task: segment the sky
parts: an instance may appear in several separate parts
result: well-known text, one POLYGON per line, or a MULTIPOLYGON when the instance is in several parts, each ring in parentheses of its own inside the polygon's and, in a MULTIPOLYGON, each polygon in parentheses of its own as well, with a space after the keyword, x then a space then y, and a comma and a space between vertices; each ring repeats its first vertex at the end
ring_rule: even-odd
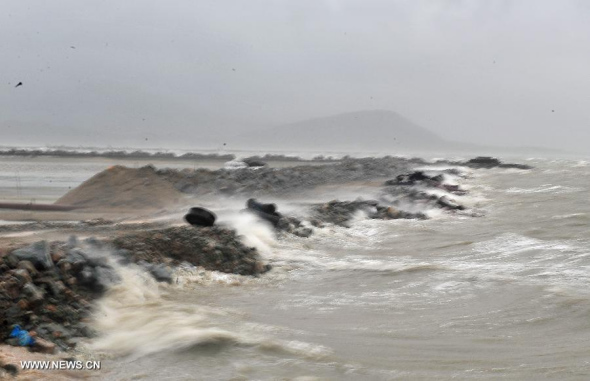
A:
POLYGON ((2 0, 0 18, 0 145, 66 144, 70 145, 199 147, 221 141, 227 136, 304 119, 353 111, 377 109, 392 110, 450 140, 507 146, 538 146, 586 152, 590 134, 590 22, 590 2, 582 0, 439 0, 435 1, 357 0, 172 0, 166 1, 144 0, 54 0, 50 1, 2 0))

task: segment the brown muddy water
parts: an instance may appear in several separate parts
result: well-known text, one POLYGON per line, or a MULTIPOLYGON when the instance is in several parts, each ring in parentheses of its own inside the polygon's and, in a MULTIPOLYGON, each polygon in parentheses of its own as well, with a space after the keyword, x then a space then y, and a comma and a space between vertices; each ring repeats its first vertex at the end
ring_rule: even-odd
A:
MULTIPOLYGON (((425 380, 437 379, 494 380, 585 380, 590 378, 590 206, 587 200, 590 183, 590 163, 582 161, 530 159, 526 163, 536 167, 533 171, 505 170, 466 170, 468 178, 459 180, 470 192, 463 201, 482 216, 478 217, 430 212, 433 219, 422 221, 401 220, 389 221, 366 220, 360 215, 351 228, 330 227, 319 229, 309 239, 290 237, 278 240, 266 226, 237 213, 243 200, 208 205, 219 210, 220 220, 236 227, 274 266, 272 271, 257 279, 204 271, 188 267, 178 271, 174 285, 160 285, 131 268, 120 269, 125 281, 111 290, 99 304, 94 324, 103 334, 84 349, 103 360, 100 378, 123 380, 425 380)), ((342 194, 372 197, 377 188, 368 186, 341 190, 342 194)), ((306 200, 275 200, 283 210, 299 211, 306 200)), ((318 199, 328 200, 333 194, 317 194, 318 199)))

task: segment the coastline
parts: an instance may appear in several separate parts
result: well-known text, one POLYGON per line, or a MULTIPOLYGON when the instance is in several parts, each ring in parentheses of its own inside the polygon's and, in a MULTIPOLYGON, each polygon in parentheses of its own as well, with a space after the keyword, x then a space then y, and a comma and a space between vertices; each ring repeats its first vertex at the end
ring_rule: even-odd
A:
MULTIPOLYGON (((121 169, 126 180, 139 173, 142 179, 153 175, 170 183, 177 191, 191 197, 185 202, 193 202, 204 195, 209 197, 249 195, 264 196, 306 191, 325 185, 337 187, 341 183, 376 181, 376 187, 383 189, 385 195, 396 198, 384 198, 380 201, 333 201, 311 205, 307 215, 284 216, 288 228, 276 229, 276 234, 294 234, 301 225, 310 231, 327 224, 347 226, 360 213, 372 219, 423 219, 425 215, 407 212, 408 205, 439 208, 449 213, 456 213, 461 209, 441 199, 451 196, 460 198, 460 186, 454 183, 450 185, 444 180, 446 175, 457 179, 458 172, 432 169, 437 175, 426 175, 413 169, 425 165, 441 165, 449 162, 429 163, 420 159, 383 158, 352 159, 348 158, 334 164, 294 167, 277 169, 273 168, 205 171, 201 170, 157 170, 151 167, 135 169, 121 169), (436 190, 435 194, 422 191, 423 188, 436 190), (197 188, 186 185, 189 178, 189 184, 198 184, 197 188), (385 178, 392 179, 386 184, 381 181, 385 178), (307 182, 301 182, 300 178, 307 178, 307 182), (445 195, 433 195, 444 191, 445 195), (233 188, 228 192, 228 185, 233 188)), ((180 242, 178 236, 173 236, 169 227, 183 223, 176 219, 182 207, 177 204, 172 209, 163 205, 155 208, 144 200, 145 208, 138 207, 134 210, 121 211, 115 220, 102 219, 70 221, 75 216, 80 217, 117 209, 115 204, 100 204, 80 205, 81 210, 58 213, 70 218, 69 222, 57 222, 53 220, 15 225, 0 226, 4 262, 16 250, 34 242, 45 234, 51 242, 50 247, 70 247, 61 250, 62 255, 53 255, 53 249, 49 252, 55 264, 44 269, 63 266, 58 262, 67 259, 70 251, 78 249, 76 244, 67 243, 65 239, 72 234, 97 235, 99 240, 91 240, 84 248, 102 252, 101 258, 96 264, 88 253, 83 255, 87 264, 78 265, 78 272, 89 266, 94 269, 109 269, 94 272, 94 280, 85 283, 93 293, 84 294, 92 300, 97 299, 109 286, 109 282, 116 282, 115 267, 106 263, 117 257, 127 263, 139 264, 144 271, 153 275, 165 267, 163 278, 172 280, 175 269, 181 262, 173 262, 170 257, 156 259, 151 255, 145 255, 145 248, 133 250, 133 247, 142 246, 152 235, 174 242, 180 242), (110 239, 131 234, 136 236, 132 244, 105 252, 105 247, 111 247, 110 239), (159 221, 153 219, 167 209, 177 211, 159 221), (130 250, 139 255, 117 254, 119 249, 130 250), (137 223, 130 222, 133 217, 145 220, 137 223), (27 236, 32 230, 41 233, 27 236)), ((235 265, 227 266, 227 261, 236 256, 232 254, 219 256, 208 269, 236 273, 242 272, 235 265)), ((228 243, 201 244, 211 247, 210 253, 217 256, 228 247, 228 243)), ((256 260, 247 260, 248 266, 252 265, 257 269, 250 274, 262 274, 270 269, 256 264, 256 260)), ((22 266, 18 263, 6 264, 3 271, 7 274, 22 266)), ((65 276, 80 281, 80 272, 65 276)), ((161 243, 150 252, 162 254, 161 243)), ((232 237, 230 230, 224 230, 219 237, 226 236, 232 237)), ((72 192, 86 192, 83 184, 72 192)), ((202 260, 188 264, 199 266, 205 264, 202 260)), ((241 245, 234 234, 232 244, 241 245)), ((75 264, 79 257, 66 262, 75 264)), ((80 316, 89 316, 88 312, 83 312, 80 316)), ((257 215, 264 220, 265 215, 257 215)), ((195 249, 204 253, 203 249, 195 249)))

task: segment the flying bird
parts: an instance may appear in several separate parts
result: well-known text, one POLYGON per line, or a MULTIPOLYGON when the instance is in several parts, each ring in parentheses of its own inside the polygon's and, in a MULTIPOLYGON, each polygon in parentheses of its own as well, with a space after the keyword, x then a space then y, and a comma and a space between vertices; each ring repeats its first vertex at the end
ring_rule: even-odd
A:
POLYGON ((14 87, 16 88, 23 85, 23 84, 24 83, 20 82, 14 87))

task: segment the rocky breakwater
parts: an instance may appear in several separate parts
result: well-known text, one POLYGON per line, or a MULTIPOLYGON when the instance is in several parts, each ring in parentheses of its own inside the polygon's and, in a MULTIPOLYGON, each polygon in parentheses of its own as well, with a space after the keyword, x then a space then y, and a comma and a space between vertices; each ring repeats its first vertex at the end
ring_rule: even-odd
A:
POLYGON ((178 265, 183 262, 202 267, 206 269, 243 275, 257 275, 270 270, 270 265, 263 263, 256 249, 244 245, 234 230, 220 226, 202 227, 183 226, 151 231, 144 231, 133 233, 119 237, 113 240, 112 244, 116 249, 117 255, 121 257, 123 262, 131 262, 141 264, 147 263, 152 266, 165 265, 178 265))
POLYGON ((399 207, 401 205, 412 205, 424 208, 439 208, 450 211, 463 210, 467 209, 455 199, 468 193, 457 184, 450 184, 446 182, 446 176, 443 172, 433 176, 420 171, 416 171, 411 173, 399 175, 395 179, 389 180, 384 183, 384 193, 391 201, 392 205, 399 207))
POLYGON ((80 242, 74 235, 66 242, 52 242, 40 241, 31 245, 2 252, 0 263, 0 341, 8 344, 30 346, 31 350, 49 353, 74 348, 81 338, 93 337, 96 333, 85 323, 92 312, 92 301, 102 296, 110 287, 122 280, 116 270, 118 265, 136 264, 148 272, 158 281, 172 282, 173 266, 185 262, 211 270, 247 275, 257 275, 270 270, 270 266, 263 263, 256 249, 244 246, 235 231, 219 226, 207 227, 176 227, 156 230, 140 231, 121 236, 111 241, 101 241, 91 238, 80 242), (19 337, 14 337, 15 327, 24 331, 34 340, 19 341, 19 337))
POLYGON ((110 285, 121 280, 100 250, 95 247, 92 241, 80 243, 73 239, 69 243, 41 241, 12 251, 3 256, 0 263, 0 338, 11 344, 17 344, 14 338, 8 338, 15 325, 30 332, 35 342, 31 349, 51 353, 56 350, 56 346, 64 350, 75 346, 79 337, 92 337, 95 333, 84 323, 91 311, 91 301, 101 295, 110 285))
POLYGON ((166 169, 156 171, 158 176, 167 180, 180 192, 191 194, 208 194, 247 195, 251 197, 259 195, 278 194, 290 194, 328 184, 335 184, 395 176, 409 170, 416 164, 425 164, 421 159, 406 159, 391 157, 382 158, 362 158, 358 159, 346 158, 335 163, 314 165, 303 165, 285 168, 271 168, 267 166, 255 168, 223 169, 214 171, 203 169, 186 169, 182 170, 166 169))
POLYGON ((392 220, 393 219, 426 219, 427 217, 422 213, 410 213, 391 206, 381 205, 378 201, 370 200, 340 201, 334 200, 327 203, 312 206, 312 213, 311 224, 317 227, 322 227, 326 223, 347 227, 350 227, 350 221, 359 213, 363 213, 370 219, 392 220))

